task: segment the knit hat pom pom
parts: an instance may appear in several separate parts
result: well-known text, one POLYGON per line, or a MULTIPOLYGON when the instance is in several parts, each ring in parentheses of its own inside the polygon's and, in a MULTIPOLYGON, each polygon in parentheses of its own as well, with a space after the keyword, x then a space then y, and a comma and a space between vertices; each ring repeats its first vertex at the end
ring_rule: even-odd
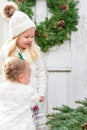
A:
POLYGON ((18 11, 18 6, 13 2, 7 2, 4 6, 2 10, 2 14, 5 19, 9 20, 12 16, 17 9, 18 11))

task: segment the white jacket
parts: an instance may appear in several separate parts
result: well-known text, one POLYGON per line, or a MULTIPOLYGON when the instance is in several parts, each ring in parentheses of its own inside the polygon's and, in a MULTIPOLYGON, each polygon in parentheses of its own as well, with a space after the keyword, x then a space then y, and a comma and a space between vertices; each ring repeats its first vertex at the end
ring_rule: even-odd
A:
MULTIPOLYGON (((30 84, 35 90, 36 91, 37 91, 40 96, 44 96, 45 95, 46 83, 46 73, 44 65, 43 60, 40 53, 39 53, 39 55, 37 59, 33 62, 31 64, 31 80, 30 84)), ((2 65, 2 67, 4 63, 8 57, 7 56, 7 51, 9 47, 8 45, 3 45, 0 51, 0 58, 2 65)), ((25 60, 29 62, 29 57, 30 59, 29 55, 30 57, 29 53, 29 49, 27 49, 23 51, 22 54, 25 60)), ((16 52, 15 52, 14 56, 18 56, 18 51, 20 51, 19 48, 16 48, 16 52)), ((35 47, 37 48, 39 52, 40 52, 40 48, 36 45, 35 47)))
POLYGON ((6 82, 2 84, 0 84, 0 130, 35 130, 35 129, 32 117, 32 113, 31 108, 37 104, 39 100, 38 101, 38 97, 36 93, 32 87, 28 85, 24 85, 19 83, 13 82, 6 82))

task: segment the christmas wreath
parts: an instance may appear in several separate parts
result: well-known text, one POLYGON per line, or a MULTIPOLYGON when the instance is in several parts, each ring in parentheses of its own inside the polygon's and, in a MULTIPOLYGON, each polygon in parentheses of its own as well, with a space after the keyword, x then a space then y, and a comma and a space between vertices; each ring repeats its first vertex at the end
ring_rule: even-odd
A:
MULTIPOLYGON (((46 17, 44 22, 41 22, 38 26, 36 23, 37 27, 35 34, 35 37, 36 43, 40 46, 42 51, 45 52, 49 50, 49 48, 51 48, 55 45, 59 45, 63 44, 65 40, 69 40, 70 39, 70 35, 72 31, 76 31, 78 30, 77 28, 78 20, 79 18, 77 5, 79 1, 77 0, 58 0, 60 1, 56 0, 47 0, 47 5, 49 9, 49 12, 53 14, 52 15, 51 18, 46 17)), ((31 7, 35 5, 36 4, 36 0, 10 0, 8 1, 13 1, 17 3, 19 7, 19 9, 27 14, 28 14, 31 19, 34 14, 31 7)))

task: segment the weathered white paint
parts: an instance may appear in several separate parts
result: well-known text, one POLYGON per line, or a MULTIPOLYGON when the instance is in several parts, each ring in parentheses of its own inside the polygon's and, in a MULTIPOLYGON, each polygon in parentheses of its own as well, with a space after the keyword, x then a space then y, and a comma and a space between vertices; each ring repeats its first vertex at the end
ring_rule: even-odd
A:
POLYGON ((71 71, 72 68, 71 63, 72 65, 71 60, 71 53, 69 51, 65 52, 64 51, 60 52, 54 51, 52 52, 50 52, 47 56, 47 70, 50 71, 71 71))
POLYGON ((3 4, 8 0, 0 0, 0 45, 2 45, 8 37, 8 21, 4 20, 2 17, 2 8, 3 4))
POLYGON ((36 22, 39 23, 43 21, 44 21, 44 20, 47 15, 47 11, 46 0, 36 0, 36 22))
POLYGON ((70 76, 70 72, 65 72, 61 71, 63 72, 59 71, 61 72, 53 71, 55 72, 49 72, 48 77, 48 82, 49 80, 48 85, 48 99, 51 99, 49 100, 48 101, 48 112, 52 111, 52 107, 55 106, 56 107, 61 105, 62 104, 68 104, 69 106, 70 102, 70 97, 68 97, 69 95, 70 90, 69 89, 70 85, 69 84, 70 76))
MULTIPOLYGON (((73 107, 75 107, 75 100, 82 99, 87 96, 87 52, 87 12, 87 0, 80 0, 80 2, 78 6, 79 8, 79 13, 80 17, 78 25, 78 31, 71 34, 71 40, 66 42, 60 46, 55 46, 48 52, 44 54, 43 54, 46 65, 47 70, 48 74, 47 81, 47 88, 46 99, 44 110, 45 108, 46 113, 48 112, 52 112, 52 108, 63 104, 67 104, 73 107)), ((34 14, 33 20, 37 22, 39 24, 42 20, 43 22, 46 16, 52 17, 51 16, 48 11, 46 4, 46 0, 37 0, 36 5, 33 9, 35 16, 34 14)), ((8 35, 8 22, 2 19, 1 14, 0 17, 0 43, 3 44, 3 42, 7 39, 8 35)), ((0 3, 0 11, 4 2, 6 2, 6 0, 1 0, 0 3)))

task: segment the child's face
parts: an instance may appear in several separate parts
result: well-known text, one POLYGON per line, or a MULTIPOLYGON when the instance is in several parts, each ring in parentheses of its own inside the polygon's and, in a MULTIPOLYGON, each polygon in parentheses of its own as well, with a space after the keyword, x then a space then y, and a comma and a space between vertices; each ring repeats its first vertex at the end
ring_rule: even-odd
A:
POLYGON ((31 69, 28 64, 27 66, 24 73, 20 74, 19 77, 19 82, 23 84, 28 84, 30 81, 31 71, 31 69))
POLYGON ((16 43, 19 48, 23 50, 28 48, 31 47, 32 43, 34 39, 34 37, 35 29, 33 28, 30 29, 24 32, 18 37, 17 42, 18 43, 16 43))

